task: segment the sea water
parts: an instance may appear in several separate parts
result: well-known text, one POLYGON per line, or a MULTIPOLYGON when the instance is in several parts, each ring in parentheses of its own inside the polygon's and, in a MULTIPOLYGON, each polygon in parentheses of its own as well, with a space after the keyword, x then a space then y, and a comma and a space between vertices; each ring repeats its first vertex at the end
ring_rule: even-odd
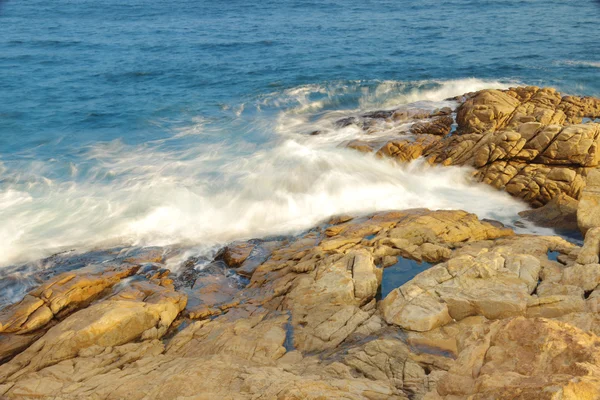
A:
POLYGON ((456 105, 445 99, 470 91, 526 84, 555 87, 568 94, 600 96, 600 1, 525 0, 377 1, 359 0, 168 1, 10 0, 0 2, 0 266, 24 262, 69 249, 85 250, 120 245, 158 245, 185 244, 213 246, 237 239, 299 232, 335 214, 418 207, 462 209, 511 224, 526 205, 484 185, 470 183, 467 169, 429 167, 418 161, 405 167, 339 146, 342 142, 367 136, 355 126, 339 128, 334 121, 373 110, 406 107, 431 109, 456 105))

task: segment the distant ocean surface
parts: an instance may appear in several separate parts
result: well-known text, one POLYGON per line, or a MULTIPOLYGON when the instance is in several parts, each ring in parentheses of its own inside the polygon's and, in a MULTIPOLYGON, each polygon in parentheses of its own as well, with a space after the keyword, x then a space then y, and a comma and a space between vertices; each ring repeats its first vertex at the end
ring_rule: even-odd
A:
POLYGON ((0 3, 0 266, 31 260, 67 249, 83 250, 120 244, 215 246, 234 239, 297 232, 335 214, 413 207, 460 208, 509 223, 527 206, 485 186, 469 184, 462 168, 428 168, 418 163, 403 167, 337 146, 363 134, 352 128, 335 129, 335 120, 355 113, 415 103, 429 108, 448 104, 443 99, 470 91, 521 84, 552 86, 567 94, 600 96, 600 1, 529 0, 375 1, 362 0, 274 1, 7 0, 0 3), (321 136, 308 134, 321 129, 321 136))

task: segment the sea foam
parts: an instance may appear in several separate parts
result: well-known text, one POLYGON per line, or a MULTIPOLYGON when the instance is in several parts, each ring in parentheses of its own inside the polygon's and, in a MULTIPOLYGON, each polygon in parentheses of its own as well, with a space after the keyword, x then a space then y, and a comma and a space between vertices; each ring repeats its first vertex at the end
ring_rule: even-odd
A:
POLYGON ((512 84, 471 79, 444 82, 346 82, 298 87, 260 97, 253 103, 232 106, 234 123, 250 125, 268 138, 264 143, 254 143, 250 140, 217 140, 174 147, 171 142, 184 137, 226 137, 231 126, 206 128, 206 121, 199 117, 197 124, 175 132, 172 138, 138 145, 127 144, 119 140, 95 144, 83 149, 79 164, 70 168, 72 176, 55 179, 46 178, 54 164, 20 164, 21 169, 3 169, 1 177, 7 187, 0 197, 0 221, 0 265, 29 261, 68 249, 84 250, 115 245, 163 245, 178 244, 212 246, 238 239, 300 232, 335 214, 424 207, 435 209, 462 209, 510 224, 515 220, 518 212, 528 208, 525 204, 487 186, 470 182, 468 169, 455 167, 431 167, 418 160, 408 165, 400 166, 391 161, 339 147, 340 142, 365 135, 355 127, 335 128, 336 118, 385 107, 409 106, 417 100, 419 107, 434 108, 448 104, 446 98, 487 87, 502 87, 512 84), (308 130, 324 130, 323 134, 315 136, 305 135, 308 130))

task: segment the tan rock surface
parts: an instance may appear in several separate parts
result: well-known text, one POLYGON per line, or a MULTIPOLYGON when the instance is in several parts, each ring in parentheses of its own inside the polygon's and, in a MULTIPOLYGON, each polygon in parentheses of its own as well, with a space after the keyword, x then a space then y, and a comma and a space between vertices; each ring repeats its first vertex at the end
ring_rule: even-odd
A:
POLYGON ((122 279, 135 273, 139 266, 124 264, 118 267, 104 266, 94 266, 74 272, 67 272, 56 277, 30 292, 20 302, 3 309, 0 313, 0 332, 25 334, 42 327, 59 314, 64 315, 73 310, 85 306, 104 290, 113 286, 122 279))
POLYGON ((600 255, 600 227, 596 227, 588 230, 585 236, 584 246, 578 254, 577 263, 582 264, 598 264, 600 255))
POLYGON ((596 227, 600 227, 600 169, 595 169, 590 171, 587 177, 585 190, 584 188, 577 211, 577 219, 580 230, 585 234, 590 228, 596 227))
MULTIPOLYGON (((412 131, 415 137, 392 139, 382 146, 362 145, 361 151, 376 151, 378 155, 393 158, 400 162, 407 162, 423 156, 432 164, 469 166, 475 169, 474 177, 479 181, 484 182, 525 200, 536 207, 546 204, 560 194, 579 200, 586 185, 586 178, 590 170, 598 167, 600 160, 600 123, 581 123, 583 117, 600 118, 600 99, 562 96, 553 89, 530 86, 513 88, 506 90, 483 90, 469 95, 456 110, 457 131, 451 134, 439 125, 448 126, 449 117, 432 117, 414 124, 412 131)), ((582 218, 590 218, 591 213, 582 212, 582 218)))
POLYGON ((468 336, 461 339, 461 352, 456 362, 437 384, 437 397, 432 396, 428 398, 454 399, 459 398, 488 399, 496 398, 561 399, 592 399, 600 397, 600 362, 599 339, 595 335, 591 335, 569 325, 545 319, 528 319, 520 317, 497 322, 487 327, 475 330, 468 336))
POLYGON ((578 231, 577 214, 578 206, 579 202, 563 193, 561 193, 550 201, 550 202, 539 208, 520 212, 519 215, 539 226, 554 228, 561 230, 578 231))
POLYGON ((74 313, 59 324, 50 329, 32 345, 8 363, 0 367, 0 381, 11 380, 29 372, 34 372, 46 367, 77 356, 81 352, 92 347, 106 348, 127 343, 138 338, 151 339, 162 337, 178 314, 185 306, 186 299, 183 295, 152 284, 135 283, 111 298, 74 313))
MULTIPOLYGON (((520 395, 530 398, 596 398, 598 387, 600 332, 600 270, 597 263, 580 264, 587 251, 559 238, 516 234, 498 224, 482 221, 465 212, 416 210, 377 213, 369 216, 336 218, 304 235, 271 246, 268 257, 255 268, 249 286, 227 292, 218 274, 201 273, 186 289, 203 303, 219 310, 219 314, 196 322, 187 318, 198 303, 186 305, 186 295, 175 290, 168 273, 157 267, 107 290, 89 306, 62 318, 53 318, 46 331, 39 329, 27 334, 6 333, 6 347, 19 354, 0 366, 0 395, 7 398, 102 399, 176 399, 180 398, 267 399, 290 398, 402 399, 513 398, 520 395), (378 292, 387 259, 404 257, 436 263, 379 301, 378 292), (548 251, 560 252, 563 263, 548 259, 548 251), (26 337, 25 344, 12 341, 12 337, 26 337)), ((35 314, 35 301, 21 303, 24 314, 35 314)))

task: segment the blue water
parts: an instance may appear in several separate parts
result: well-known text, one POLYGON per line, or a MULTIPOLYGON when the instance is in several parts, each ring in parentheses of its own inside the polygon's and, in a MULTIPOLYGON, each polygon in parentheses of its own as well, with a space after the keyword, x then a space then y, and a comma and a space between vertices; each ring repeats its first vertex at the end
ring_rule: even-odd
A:
POLYGON ((401 257, 398 257, 398 261, 394 264, 388 267, 383 270, 381 286, 377 295, 378 299, 384 299, 392 291, 414 278, 417 274, 432 267, 432 264, 427 262, 419 262, 409 259, 401 257))
POLYGON ((568 2, 560 0, 486 1, 381 1, 349 0, 311 1, 170 1, 8 0, 0 4, 0 265, 37 257, 68 247, 86 248, 120 242, 151 244, 221 242, 239 237, 262 235, 304 228, 329 214, 416 205, 466 208, 485 216, 507 217, 520 207, 502 196, 482 210, 476 199, 492 195, 484 189, 460 187, 458 175, 436 176, 435 183, 418 186, 432 176, 424 172, 394 170, 376 160, 346 153, 335 146, 353 132, 330 132, 329 139, 317 138, 310 142, 301 135, 324 127, 335 117, 362 110, 406 104, 419 100, 437 101, 472 90, 521 83, 552 86, 571 94, 600 96, 600 27, 600 1, 568 2))

